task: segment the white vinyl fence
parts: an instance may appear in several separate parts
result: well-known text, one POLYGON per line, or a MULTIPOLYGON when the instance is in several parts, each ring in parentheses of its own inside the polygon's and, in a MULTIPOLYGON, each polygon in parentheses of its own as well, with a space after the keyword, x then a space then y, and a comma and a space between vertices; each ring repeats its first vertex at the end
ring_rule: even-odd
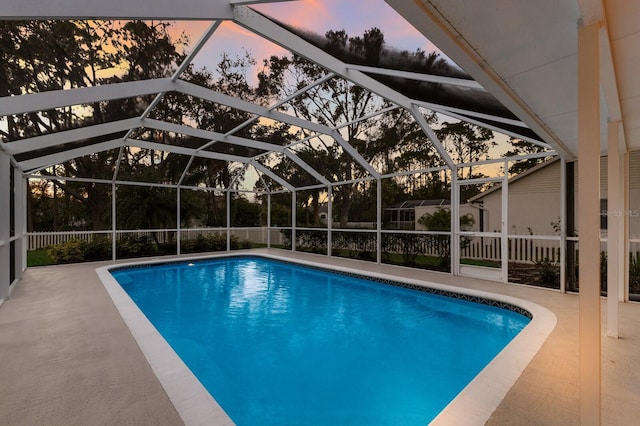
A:
MULTIPOLYGON (((508 261, 512 262, 533 263, 547 260, 552 263, 559 263, 561 259, 560 254, 560 237, 555 237, 551 238, 547 237, 521 236, 508 236, 508 261)), ((486 239, 475 238, 465 246, 461 248, 461 258, 468 259, 496 261, 500 261, 502 257, 501 243, 499 238, 484 238, 486 239)))
MULTIPOLYGON (((560 238, 556 236, 520 236, 510 235, 508 243, 509 251, 509 262, 535 263, 547 259, 553 263, 558 263, 560 259, 560 238)), ((112 231, 101 231, 32 232, 27 234, 27 250, 34 250, 76 239, 91 241, 97 238, 111 238, 112 231)), ((475 237, 461 248, 461 258, 495 261, 500 261, 502 256, 499 238, 486 238, 482 239, 475 237)), ((231 228, 229 233, 242 241, 247 241, 258 244, 267 244, 271 233, 271 245, 284 245, 284 236, 279 228, 250 227, 248 228, 231 228)), ((163 230, 118 230, 116 233, 119 239, 126 236, 141 237, 145 236, 151 240, 163 243, 176 240, 177 229, 163 230)), ((193 240, 200 236, 206 236, 216 234, 226 234, 227 228, 192 228, 194 229, 180 229, 181 241, 193 240)), ((630 243, 630 257, 632 262, 640 261, 640 239, 632 239, 630 243)), ((438 255, 437 251, 427 244, 419 244, 416 248, 421 254, 432 255, 438 255)), ((340 234, 349 230, 334 229, 334 246, 340 239, 340 234)), ((401 252, 403 248, 399 246, 386 248, 401 252)), ((375 233, 371 233, 370 238, 375 239, 375 233)), ((370 246, 375 250, 375 240, 370 246)), ((606 251, 606 243, 603 243, 603 251, 606 251)))
MULTIPOLYGON (((27 234, 27 250, 36 250, 44 248, 51 245, 56 245, 71 240, 78 239, 88 241, 92 241, 97 238, 111 238, 112 231, 77 231, 55 232, 33 232, 27 234)), ((143 236, 160 243, 163 243, 176 240, 177 229, 167 230, 118 230, 116 233, 119 239, 128 236, 139 238, 143 236)), ((258 228, 232 228, 230 232, 232 236, 235 236, 241 240, 259 244, 267 244, 269 231, 268 228, 262 227, 258 228)), ((227 228, 199 228, 195 229, 180 229, 181 241, 191 240, 195 239, 199 236, 206 236, 216 234, 226 234, 227 228)), ((271 229, 271 244, 278 245, 283 244, 283 234, 277 229, 271 229)))
POLYGON ((56 245, 71 240, 78 239, 88 241, 93 241, 94 238, 105 237, 109 238, 111 234, 111 231, 69 231, 67 232, 35 232, 27 233, 27 250, 36 250, 44 248, 51 245, 56 245))

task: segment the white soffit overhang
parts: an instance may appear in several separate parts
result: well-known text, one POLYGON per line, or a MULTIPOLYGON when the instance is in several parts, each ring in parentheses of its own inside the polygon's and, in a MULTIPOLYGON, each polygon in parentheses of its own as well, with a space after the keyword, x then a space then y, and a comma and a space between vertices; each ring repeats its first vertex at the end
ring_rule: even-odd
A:
POLYGON ((622 120, 626 145, 628 150, 640 150, 640 47, 640 2, 633 0, 609 0, 604 3, 605 7, 606 25, 604 29, 610 49, 609 54, 610 64, 609 68, 610 78, 617 87, 617 92, 605 91, 607 102, 611 107, 613 119, 622 120), (617 112, 615 109, 615 101, 619 102, 617 112), (619 117, 614 116, 618 113, 619 117))
POLYGON ((575 80, 577 65, 577 44, 576 29, 579 16, 578 6, 572 1, 544 0, 539 1, 499 0, 476 2, 455 2, 444 0, 385 0, 399 13, 554 148, 566 159, 576 158, 577 150, 577 84, 575 80))
POLYGON ((601 40, 603 108, 602 121, 622 119, 627 149, 640 149, 640 83, 638 77, 640 70, 640 39, 640 2, 620 0, 607 1, 605 11, 600 0, 542 0, 538 1, 510 0, 491 0, 480 2, 455 2, 444 0, 384 0, 390 5, 560 153, 566 159, 577 158, 577 28, 581 17, 585 23, 602 22, 603 28, 601 40))

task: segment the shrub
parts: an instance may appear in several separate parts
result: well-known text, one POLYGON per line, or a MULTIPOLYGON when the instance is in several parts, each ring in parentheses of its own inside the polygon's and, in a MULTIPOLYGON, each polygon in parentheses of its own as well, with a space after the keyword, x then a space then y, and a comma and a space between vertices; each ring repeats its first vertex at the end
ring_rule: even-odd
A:
POLYGON ((117 246, 117 257, 120 258, 137 257, 153 255, 155 251, 152 244, 146 236, 134 237, 136 236, 125 236, 118 241, 117 246))
POLYGON ((537 270, 538 279, 541 284, 551 285, 555 286, 555 285, 559 284, 560 275, 558 266, 550 261, 546 256, 542 261, 536 261, 535 263, 537 270))
POLYGON ((287 249, 291 249, 292 247, 292 240, 291 242, 292 233, 291 229, 281 229, 280 231, 283 236, 283 248, 287 249))
MULTIPOLYGON (((227 247, 227 238, 226 233, 215 233, 206 236, 202 235, 198 235, 196 239, 181 241, 181 253, 194 253, 214 251, 226 251, 227 247)), ((232 235, 230 239, 230 247, 232 250, 251 247, 251 243, 249 241, 241 240, 236 236, 232 235)))
MULTIPOLYGON (((207 251, 225 251, 227 248, 227 237, 226 233, 216 233, 211 235, 207 236, 207 251)), ((231 236, 230 241, 230 246, 232 250, 235 244, 237 244, 238 238, 234 236, 231 236)))
POLYGON ((99 237, 92 240, 93 241, 88 242, 84 251, 84 260, 90 261, 105 260, 111 259, 112 255, 112 251, 111 240, 107 238, 103 237, 99 237))
MULTIPOLYGON (((437 207, 435 213, 426 213, 418 219, 418 223, 424 226, 428 231, 438 231, 451 232, 451 210, 446 208, 437 207)), ((447 235, 430 235, 428 239, 427 243, 431 251, 437 253, 440 260, 440 265, 448 265, 450 262, 451 251, 450 244, 450 237, 447 235)), ((474 217, 470 214, 460 215, 460 230, 468 230, 472 228, 475 223, 474 217)), ((416 245, 411 241, 409 241, 405 256, 408 263, 415 262, 415 257, 411 252, 416 250, 412 246, 416 245)), ((465 237, 460 238, 461 249, 469 245, 471 241, 465 237)))
POLYGON ((637 258, 630 260, 629 267, 629 287, 630 299, 638 301, 638 294, 640 294, 640 260, 637 258))
POLYGON ((73 239, 54 246, 50 246, 47 250, 49 256, 55 263, 73 263, 82 262, 84 259, 84 254, 88 243, 86 241, 78 239, 73 239))

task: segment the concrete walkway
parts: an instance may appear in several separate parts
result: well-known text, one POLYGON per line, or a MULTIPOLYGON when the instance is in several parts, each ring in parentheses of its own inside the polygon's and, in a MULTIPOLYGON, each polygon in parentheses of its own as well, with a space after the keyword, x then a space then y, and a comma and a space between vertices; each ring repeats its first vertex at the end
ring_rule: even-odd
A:
POLYGON ((48 425, 180 425, 181 421, 160 384, 95 273, 96 264, 29 268, 11 296, 0 308, 0 424, 21 426, 48 425))
MULTIPOLYGON (((95 269, 109 263, 29 268, 11 296, 0 308, 0 425, 178 425, 182 422, 95 273, 95 269)), ((546 342, 489 420, 489 425, 579 425, 578 358, 578 297, 547 290, 488 282, 389 266, 312 255, 294 254, 299 258, 415 279, 420 279, 515 296, 541 305, 556 313, 558 324, 546 342)), ((628 303, 620 305, 621 339, 603 338, 602 409, 604 425, 632 425, 640 418, 640 304, 628 303)), ((603 302, 603 319, 607 305, 603 302)), ((272 253, 285 254, 279 250, 272 253)))

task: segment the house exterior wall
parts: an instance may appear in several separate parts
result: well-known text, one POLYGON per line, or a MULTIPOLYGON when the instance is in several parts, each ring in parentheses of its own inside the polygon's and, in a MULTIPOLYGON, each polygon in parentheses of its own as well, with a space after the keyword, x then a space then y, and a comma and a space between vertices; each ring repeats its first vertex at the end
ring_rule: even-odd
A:
MULTIPOLYGON (((559 221, 561 204, 560 195, 560 162, 555 162, 527 176, 509 183, 508 192, 508 230, 509 234, 526 235, 556 235, 552 224, 559 221)), ((490 231, 500 231, 501 223, 502 190, 498 189, 481 198, 486 212, 485 217, 485 230, 490 231)))
MULTIPOLYGON (((629 234, 630 238, 640 238, 640 152, 636 151, 629 154, 629 209, 627 213, 629 214, 629 234)), ((606 186, 604 188, 606 192, 606 186)))
MULTIPOLYGON (((508 193, 509 203, 508 209, 509 213, 508 222, 509 234, 558 235, 551 223, 558 223, 561 213, 561 205, 560 192, 561 187, 560 162, 557 161, 535 172, 509 183, 508 193)), ((629 230, 631 238, 640 238, 640 152, 631 152, 629 158, 629 207, 627 211, 616 213, 629 215, 629 230)), ((485 217, 485 230, 490 231, 500 230, 501 189, 497 189, 481 198, 486 212, 485 217)), ((607 186, 608 166, 606 157, 602 157, 600 164, 600 199, 607 199, 607 186)), ((579 189, 578 173, 579 163, 575 164, 575 194, 579 189)), ((579 211, 576 210, 575 224, 579 219, 579 211)), ((606 236, 606 230, 603 230, 602 236, 606 236)))

